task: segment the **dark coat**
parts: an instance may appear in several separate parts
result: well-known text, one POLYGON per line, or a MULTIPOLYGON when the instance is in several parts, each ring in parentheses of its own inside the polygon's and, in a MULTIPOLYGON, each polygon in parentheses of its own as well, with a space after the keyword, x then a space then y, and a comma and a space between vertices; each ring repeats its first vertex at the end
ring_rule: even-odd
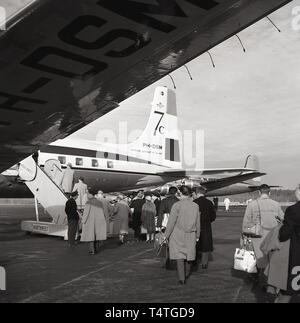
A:
POLYGON ((145 200, 143 199, 134 199, 129 207, 134 209, 132 217, 131 225, 130 225, 132 229, 137 230, 141 225, 141 218, 142 208, 145 202, 145 200))
POLYGON ((65 213, 67 214, 68 222, 69 222, 73 220, 79 221, 79 216, 77 210, 77 205, 76 201, 72 198, 71 198, 66 202, 65 209, 65 213))
POLYGON ((280 242, 286 241, 290 239, 289 267, 287 294, 292 295, 300 294, 300 201, 286 209, 283 225, 280 230, 279 235, 280 242))
POLYGON ((213 250, 213 244, 212 229, 211 224, 216 218, 216 213, 215 208, 212 202, 206 198, 205 197, 201 197, 193 201, 199 206, 200 216, 201 229, 201 233, 198 246, 197 245, 197 250, 200 252, 212 252, 213 250))
POLYGON ((170 214, 172 207, 175 203, 179 201, 179 200, 175 195, 171 195, 161 201, 158 214, 157 227, 161 227, 162 226, 163 216, 166 213, 170 214))
POLYGON ((155 233, 155 224, 156 208, 154 203, 152 202, 146 201, 143 206, 142 209, 141 219, 142 225, 147 231, 148 234, 153 233, 155 233))

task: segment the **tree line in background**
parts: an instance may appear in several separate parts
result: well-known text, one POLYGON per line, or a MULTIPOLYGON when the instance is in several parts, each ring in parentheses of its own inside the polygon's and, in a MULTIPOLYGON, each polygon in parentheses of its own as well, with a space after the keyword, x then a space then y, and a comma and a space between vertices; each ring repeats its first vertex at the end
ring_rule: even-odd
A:
MULTIPOLYGON (((272 199, 282 203, 296 202, 296 198, 295 195, 294 190, 279 189, 275 189, 271 191, 271 197, 272 199)), ((229 196, 230 201, 233 202, 244 203, 248 200, 252 199, 253 200, 258 198, 259 196, 259 192, 255 192, 247 193, 229 196)), ((223 201, 225 197, 218 198, 221 202, 223 201)))

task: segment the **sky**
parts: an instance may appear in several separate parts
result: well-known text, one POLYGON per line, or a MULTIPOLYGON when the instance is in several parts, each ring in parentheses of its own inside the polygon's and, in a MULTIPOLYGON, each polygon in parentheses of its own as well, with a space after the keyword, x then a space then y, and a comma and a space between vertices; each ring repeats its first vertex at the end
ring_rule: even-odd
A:
MULTIPOLYGON (((194 81, 189 80, 186 70, 182 67, 171 74, 175 81, 180 130, 204 130, 204 153, 205 167, 243 167, 244 160, 249 153, 255 153, 260 159, 261 171, 266 172, 263 181, 271 185, 280 185, 286 188, 294 188, 300 181, 300 89, 300 21, 295 20, 300 16, 300 8, 297 16, 292 14, 296 7, 300 6, 300 0, 296 0, 270 15, 270 17, 282 32, 278 32, 266 18, 238 34, 247 50, 245 54, 236 36, 210 50, 217 68, 212 67, 209 56, 204 54, 187 64, 194 81)), ((118 130, 118 122, 127 121, 129 132, 138 127, 141 131, 145 127, 150 112, 155 86, 166 86, 173 88, 170 78, 165 77, 120 104, 118 108, 76 133, 71 137, 95 140, 99 129, 107 129, 118 130)), ((31 1, 0 0, 0 5, 5 6, 12 12, 21 3, 26 3, 31 1)))

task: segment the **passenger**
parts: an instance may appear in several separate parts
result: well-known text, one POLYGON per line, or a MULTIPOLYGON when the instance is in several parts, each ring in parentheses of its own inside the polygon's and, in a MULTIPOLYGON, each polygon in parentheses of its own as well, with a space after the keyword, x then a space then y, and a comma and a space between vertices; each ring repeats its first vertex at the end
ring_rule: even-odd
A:
POLYGON ((170 187, 168 196, 163 200, 161 202, 158 215, 157 227, 158 227, 161 229, 163 229, 163 221, 165 216, 169 216, 171 209, 174 204, 180 200, 176 197, 177 190, 178 191, 176 187, 170 187))
POLYGON ((218 210, 219 201, 218 197, 214 197, 213 199, 213 203, 215 208, 216 213, 218 210))
POLYGON ((88 194, 88 200, 85 206, 82 221, 82 229, 81 242, 89 242, 89 254, 95 255, 99 250, 100 245, 100 241, 106 240, 107 236, 106 221, 104 216, 103 205, 95 196, 97 194, 95 190, 89 189, 88 194))
POLYGON ((197 187, 195 190, 197 197, 194 201, 199 206, 200 216, 201 228, 201 232, 199 242, 197 245, 197 256, 199 251, 201 254, 202 269, 208 269, 209 254, 213 251, 213 243, 212 228, 211 224, 216 218, 216 213, 215 208, 212 202, 206 198, 205 199, 205 194, 206 190, 201 187, 197 187))
POLYGON ((128 233, 129 227, 128 229, 129 216, 131 215, 131 211, 126 201, 126 197, 122 195, 119 195, 117 199, 118 202, 116 204, 113 211, 114 215, 113 234, 119 236, 120 243, 123 244, 128 233))
POLYGON ((297 202, 293 205, 287 208, 285 214, 283 224, 279 232, 279 240, 282 242, 286 241, 290 239, 289 266, 288 264, 287 291, 281 291, 278 297, 275 302, 278 303, 288 303, 291 301, 292 297, 300 294, 300 287, 299 283, 300 279, 300 183, 295 191, 297 202))
POLYGON ((112 219, 113 215, 113 208, 111 204, 105 197, 102 191, 100 190, 99 190, 97 195, 97 199, 102 202, 104 214, 106 220, 107 228, 107 233, 112 233, 112 230, 110 230, 111 226, 112 219))
POLYGON ((262 270, 266 267, 268 263, 268 259, 262 252, 260 248, 263 241, 269 232, 277 226, 279 222, 283 220, 283 212, 279 203, 275 201, 270 198, 270 187, 263 183, 260 187, 260 197, 256 200, 249 203, 246 209, 243 222, 243 232, 247 232, 250 228, 254 228, 256 225, 259 229, 259 237, 252 237, 252 242, 255 254, 257 259, 258 275, 250 275, 257 280, 262 272, 262 270))
POLYGON ((159 193, 157 192, 153 192, 152 199, 153 203, 155 204, 156 210, 156 214, 158 215, 160 207, 161 201, 161 197, 159 193))
POLYGON ((68 224, 68 243, 70 247, 71 247, 75 246, 76 232, 77 234, 79 220, 79 216, 78 214, 76 201, 75 201, 78 196, 78 193, 79 192, 75 191, 71 193, 70 197, 66 203, 65 208, 65 213, 67 214, 68 224))
POLYGON ((61 183, 62 189, 66 195, 70 195, 71 191, 72 193, 74 178, 74 171, 72 168, 72 164, 68 162, 67 167, 64 172, 62 178, 62 185, 61 183))
POLYGON ((224 200, 225 210, 227 212, 229 212, 230 204, 231 202, 229 198, 225 198, 224 200))
POLYGON ((152 193, 150 192, 146 192, 145 195, 145 202, 142 208, 142 212, 141 217, 142 226, 146 229, 147 233, 146 234, 146 243, 150 242, 154 242, 155 227, 155 223, 156 209, 155 205, 152 201, 152 193))
POLYGON ((87 201, 88 188, 84 181, 84 177, 80 177, 77 184, 74 185, 73 192, 76 191, 78 192, 78 197, 76 201, 77 205, 79 210, 83 210, 85 205, 87 201))
POLYGON ((170 258, 177 261, 177 271, 180 285, 185 283, 190 274, 191 264, 196 259, 196 243, 199 239, 200 235, 200 214, 198 205, 192 201, 190 188, 186 186, 182 186, 180 189, 180 201, 175 203, 172 208, 165 234, 167 239, 169 240, 170 258))
POLYGON ((144 192, 145 191, 142 190, 138 191, 137 195, 133 200, 130 206, 131 209, 133 209, 132 212, 133 213, 131 225, 133 230, 134 230, 134 236, 136 241, 140 241, 141 239, 141 218, 142 208, 145 202, 144 197, 144 192))

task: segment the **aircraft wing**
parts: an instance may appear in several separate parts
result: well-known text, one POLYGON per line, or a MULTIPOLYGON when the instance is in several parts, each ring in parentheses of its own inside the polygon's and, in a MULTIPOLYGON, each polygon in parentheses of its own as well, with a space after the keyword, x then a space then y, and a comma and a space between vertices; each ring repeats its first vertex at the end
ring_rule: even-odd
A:
POLYGON ((72 133, 117 107, 119 103, 149 85, 279 8, 291 1, 281 0, 208 0, 204 1, 192 0, 153 0, 149 1, 135 0, 36 0, 8 20, 6 24, 6 31, 0 31, 0 108, 1 112, 0 125, 0 173, 15 164, 43 146, 72 133))
POLYGON ((267 174, 258 172, 253 172, 251 173, 242 174, 238 175, 209 181, 201 184, 201 185, 207 189, 207 192, 211 191, 225 187, 238 183, 252 179, 258 177, 265 175, 267 174))
POLYGON ((158 175, 171 177, 178 178, 201 178, 202 176, 217 175, 222 176, 239 173, 253 173, 257 171, 257 169, 243 168, 214 168, 216 169, 184 170, 173 170, 167 171, 169 170, 159 173, 158 174, 158 175))

